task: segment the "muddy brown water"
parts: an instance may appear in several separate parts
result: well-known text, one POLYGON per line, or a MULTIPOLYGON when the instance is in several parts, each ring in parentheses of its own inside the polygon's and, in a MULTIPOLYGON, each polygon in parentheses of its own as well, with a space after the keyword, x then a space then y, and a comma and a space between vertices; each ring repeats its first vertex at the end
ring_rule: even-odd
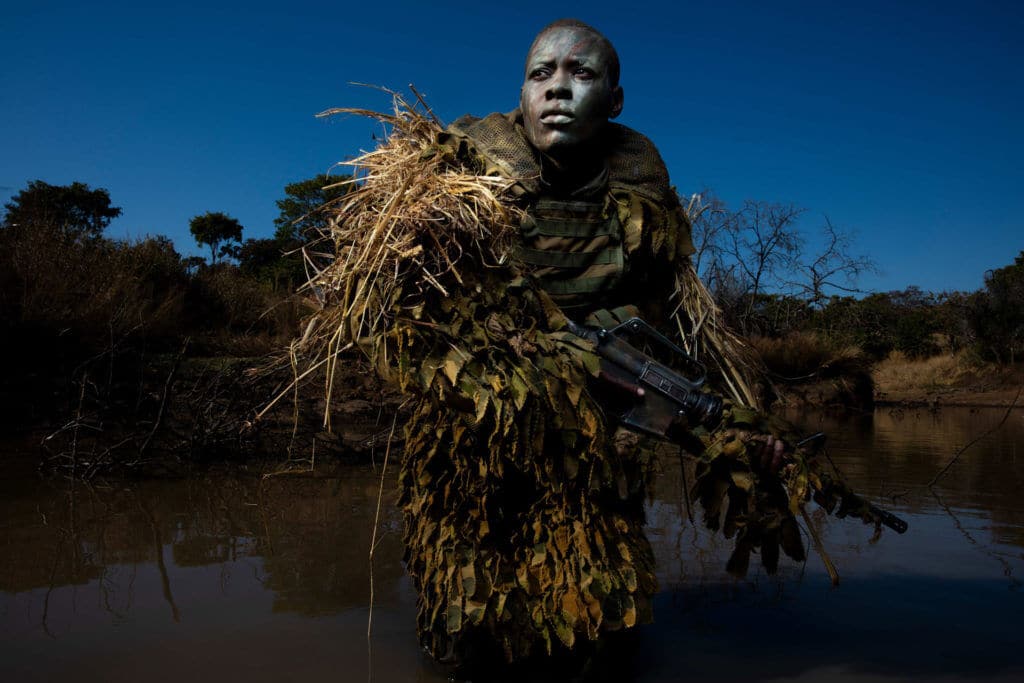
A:
MULTIPOLYGON (((178 481, 104 482, 75 486, 8 471, 0 482, 0 681, 196 681, 235 678, 248 681, 445 681, 450 673, 434 666, 417 649, 414 628, 415 594, 401 563, 401 517, 395 507, 393 464, 385 479, 374 562, 368 560, 381 478, 379 466, 352 466, 305 476, 206 475, 178 481), (373 590, 372 637, 367 639, 371 582, 373 590)), ((924 486, 957 450, 999 422, 1005 410, 957 408, 937 412, 880 410, 858 419, 800 415, 807 428, 830 433, 829 452, 854 486, 911 523, 907 535, 886 532, 875 541, 869 527, 811 514, 843 579, 832 589, 820 558, 812 553, 805 565, 785 561, 776 577, 755 568, 745 580, 734 580, 723 571, 729 544, 689 524, 678 461, 666 452, 657 489, 649 507, 649 535, 658 555, 661 589, 656 599, 655 621, 600 655, 614 661, 614 680, 815 681, 1021 681, 1024 673, 1024 411, 1016 410, 999 430, 966 451, 932 493, 924 486)))

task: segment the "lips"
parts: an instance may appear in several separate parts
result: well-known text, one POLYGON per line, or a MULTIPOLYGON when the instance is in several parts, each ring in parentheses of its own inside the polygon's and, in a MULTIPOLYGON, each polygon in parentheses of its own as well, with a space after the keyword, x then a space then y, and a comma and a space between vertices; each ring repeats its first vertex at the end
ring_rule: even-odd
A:
POLYGON ((571 123, 575 119, 574 115, 570 112, 562 110, 553 110, 551 111, 543 112, 539 118, 540 122, 547 125, 563 125, 571 123))

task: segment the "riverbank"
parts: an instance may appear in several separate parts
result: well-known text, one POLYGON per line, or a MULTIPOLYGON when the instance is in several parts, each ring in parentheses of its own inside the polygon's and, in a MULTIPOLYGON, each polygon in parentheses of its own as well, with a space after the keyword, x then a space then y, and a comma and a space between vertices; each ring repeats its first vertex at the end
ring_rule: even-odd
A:
POLYGON ((1024 395, 1018 396, 1024 383, 1024 368, 1017 366, 1010 367, 972 361, 965 353, 942 355, 920 360, 910 360, 897 352, 872 367, 875 405, 995 407, 1009 407, 1016 399, 1021 406, 1024 395))

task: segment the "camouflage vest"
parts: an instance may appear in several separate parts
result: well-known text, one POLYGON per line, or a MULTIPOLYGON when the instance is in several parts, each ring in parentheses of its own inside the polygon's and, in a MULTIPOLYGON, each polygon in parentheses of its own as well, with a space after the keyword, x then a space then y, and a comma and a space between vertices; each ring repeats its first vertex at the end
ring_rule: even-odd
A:
POLYGON ((536 277, 544 290, 570 315, 579 310, 588 311, 604 304, 603 300, 613 293, 622 281, 627 265, 623 244, 623 234, 616 203, 607 190, 607 183, 603 183, 588 195, 566 198, 544 193, 529 204, 521 222, 520 231, 522 241, 517 251, 518 260, 536 277))

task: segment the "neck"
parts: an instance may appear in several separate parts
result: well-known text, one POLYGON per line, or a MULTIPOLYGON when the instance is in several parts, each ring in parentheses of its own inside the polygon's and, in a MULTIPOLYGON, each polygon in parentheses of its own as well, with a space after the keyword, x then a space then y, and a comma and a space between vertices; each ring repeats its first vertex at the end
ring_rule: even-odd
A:
POLYGON ((542 182, 550 188, 558 192, 571 193, 589 184, 605 171, 606 166, 604 156, 593 152, 602 145, 588 145, 589 149, 569 156, 540 154, 542 182))

